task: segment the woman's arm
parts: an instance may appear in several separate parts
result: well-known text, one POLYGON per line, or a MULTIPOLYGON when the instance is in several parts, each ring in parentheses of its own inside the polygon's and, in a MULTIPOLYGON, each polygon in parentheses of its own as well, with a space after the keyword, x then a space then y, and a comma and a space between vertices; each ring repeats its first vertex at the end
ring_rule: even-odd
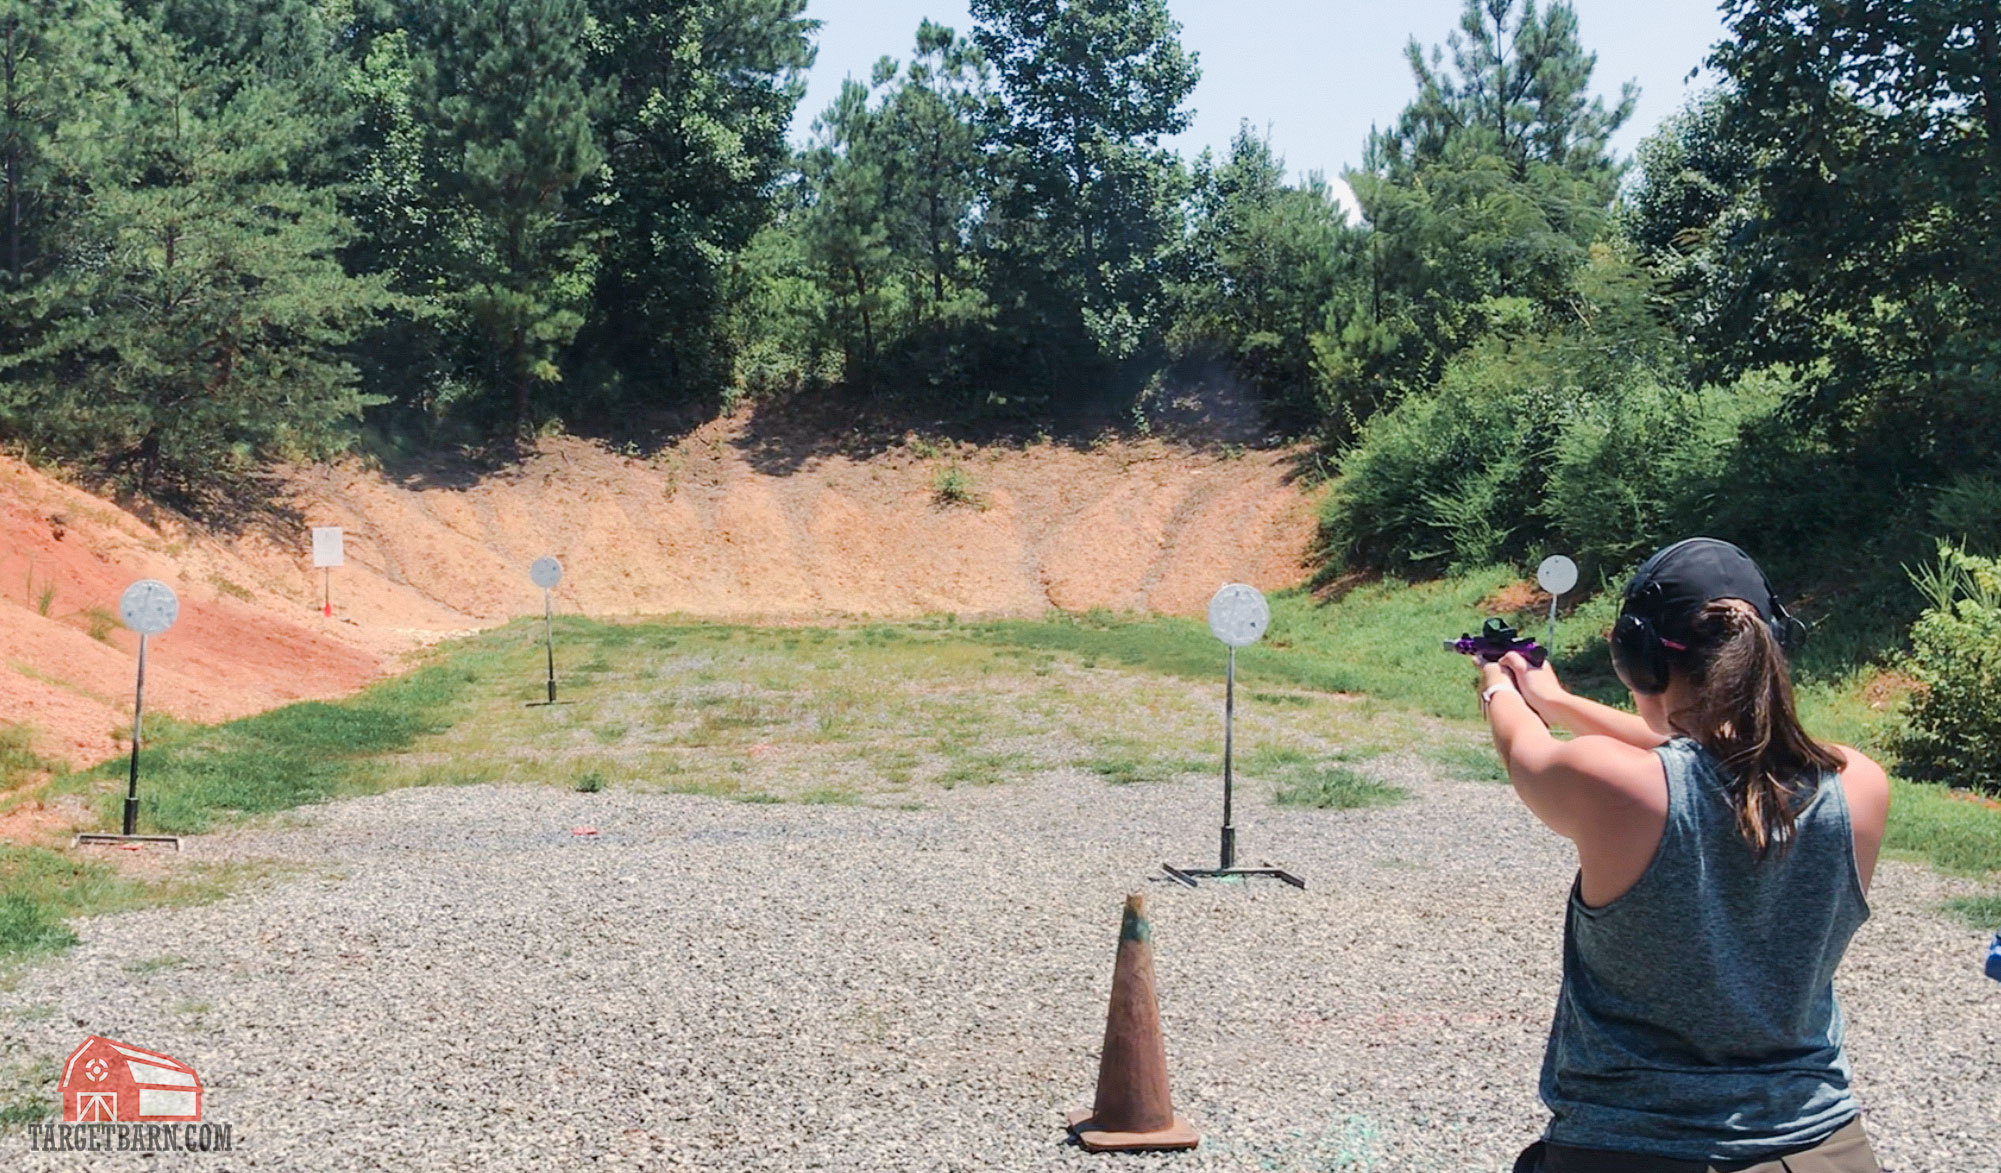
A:
POLYGON ((1499 662, 1517 685, 1529 705, 1547 724, 1581 736, 1605 736, 1638 748, 1651 749, 1667 743, 1668 737, 1652 729, 1641 717, 1568 692, 1561 684, 1552 665, 1547 660, 1541 667, 1532 667, 1524 657, 1511 652, 1499 662))
POLYGON ((1666 798, 1663 768, 1651 749, 1608 736, 1585 735, 1568 742, 1557 740, 1514 684, 1515 678, 1502 663, 1482 665, 1483 695, 1496 688, 1486 706, 1495 745, 1515 789, 1531 812, 1557 833, 1578 843, 1588 887, 1604 872, 1623 872, 1622 862, 1637 853, 1643 864, 1658 841, 1666 798))

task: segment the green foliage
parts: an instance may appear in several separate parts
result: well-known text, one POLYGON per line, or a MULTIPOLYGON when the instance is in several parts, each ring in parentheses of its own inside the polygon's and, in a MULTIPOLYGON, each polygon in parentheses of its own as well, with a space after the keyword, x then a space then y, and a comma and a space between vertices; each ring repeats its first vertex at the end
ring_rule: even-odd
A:
MULTIPOLYGON (((162 833, 191 833, 209 829, 218 819, 278 811, 344 794, 367 792, 379 767, 376 759, 450 723, 461 693, 496 652, 484 647, 450 662, 435 663, 339 702, 305 702, 213 728, 170 725, 151 736, 142 754, 141 828, 162 833)), ((98 806, 106 823, 115 821, 122 793, 98 792, 98 806)), ((123 763, 113 761, 79 780, 120 776, 123 763)))
POLYGON ((974 39, 994 69, 1004 101, 993 128, 999 191, 984 223, 995 294, 1028 381, 1048 387, 1064 380, 1054 365, 1065 357, 1084 364, 1091 375, 1140 354, 1164 331, 1163 259, 1181 234, 1179 204, 1186 181, 1179 161, 1158 142, 1188 127, 1192 115, 1183 107, 1199 76, 1194 56, 1183 50, 1166 0, 973 0, 974 39))
POLYGON ((1902 767, 1908 774, 2001 794, 2001 689, 2001 561, 1969 554, 1942 542, 1935 566, 1912 576, 1932 603, 1912 628, 1908 669, 1919 685, 1899 748, 1902 767))
POLYGON ((2001 130, 1992 100, 1993 51, 1996 19, 1991 6, 1957 0, 1922 3, 1733 0, 1724 6, 1731 32, 1710 57, 1726 88, 1671 124, 1647 152, 1633 229, 1679 286, 1676 313, 1704 378, 1782 362, 1800 373, 1792 415, 1876 485, 1883 529, 1910 529, 1925 523, 1926 490, 1960 473, 1991 469, 2001 452, 2001 402, 1992 393, 1993 370, 2001 351, 2001 309, 1989 294, 2001 273, 1993 195, 2001 178, 2001 130))
POLYGON ((933 501, 942 506, 977 505, 980 501, 980 497, 974 488, 970 477, 958 463, 954 462, 940 469, 934 479, 933 501))
POLYGON ((1175 302, 1174 343, 1183 351, 1212 347, 1224 353, 1240 374, 1262 390, 1273 408, 1296 419, 1317 422, 1322 404, 1312 337, 1336 292, 1353 280, 1360 234, 1348 227, 1325 181, 1314 175, 1297 187, 1285 184, 1283 160, 1244 123, 1220 165, 1205 155, 1195 165, 1192 231, 1172 291, 1175 302))
POLYGON ((1361 168, 1346 173, 1370 230, 1362 251, 1362 278, 1331 303, 1315 343, 1335 428, 1353 430, 1394 400, 1439 378, 1452 357, 1490 332, 1518 322, 1536 329, 1564 329, 1579 324, 1573 282, 1607 221, 1621 169, 1608 153, 1607 139, 1629 117, 1636 96, 1630 84, 1614 109, 1586 96, 1596 58, 1582 48, 1574 11, 1559 3, 1543 11, 1515 0, 1466 0, 1459 29, 1449 39, 1453 69, 1444 71, 1444 49, 1426 55, 1414 39, 1406 52, 1419 93, 1393 128, 1372 133, 1361 168))
POLYGON ((1975 553, 2001 554, 2001 479, 1990 474, 1966 473, 1954 477, 1939 491, 1932 504, 1930 516, 1933 531, 1945 539, 1959 543, 1975 553))
POLYGON ((33 749, 33 730, 27 725, 8 724, 0 726, 0 792, 10 791, 39 776, 66 772, 61 764, 43 757, 33 749))
POLYGON ((134 28, 125 70, 72 111, 66 130, 94 144, 70 157, 73 184, 59 241, 44 241, 46 272, 12 304, 37 322, 27 343, 0 356, 6 387, 0 410, 8 429, 56 452, 93 458, 137 488, 199 494, 268 457, 318 457, 340 446, 345 426, 369 403, 343 350, 391 301, 379 282, 346 274, 337 253, 351 235, 330 191, 297 182, 293 173, 315 152, 322 121, 303 111, 297 93, 164 40, 142 40, 134 28))
POLYGON ((685 0, 669 5, 629 0, 590 0, 592 75, 608 92, 595 111, 604 166, 583 177, 578 207, 589 207, 602 242, 588 315, 573 361, 588 372, 605 398, 648 402, 702 400, 731 380, 731 362, 758 362, 744 353, 770 340, 763 330, 747 338, 730 333, 727 316, 738 287, 737 259, 779 208, 769 195, 791 158, 784 136, 814 54, 811 37, 819 22, 803 18, 804 0, 685 0))
POLYGON ((535 388, 562 381, 557 357, 582 326, 594 279, 596 232, 577 204, 577 185, 605 159, 591 122, 606 98, 588 71, 584 0, 429 0, 415 9, 411 45, 417 56, 410 90, 423 228, 400 276, 446 307, 467 333, 459 370, 484 394, 508 405, 516 428, 527 425, 535 388))
POLYGON ((1400 787, 1378 782, 1347 766, 1329 763, 1314 755, 1282 747, 1264 746, 1247 757, 1242 766, 1246 774, 1275 783, 1274 800, 1282 805, 1326 809, 1350 809, 1394 804, 1410 798, 1409 792, 1400 787))

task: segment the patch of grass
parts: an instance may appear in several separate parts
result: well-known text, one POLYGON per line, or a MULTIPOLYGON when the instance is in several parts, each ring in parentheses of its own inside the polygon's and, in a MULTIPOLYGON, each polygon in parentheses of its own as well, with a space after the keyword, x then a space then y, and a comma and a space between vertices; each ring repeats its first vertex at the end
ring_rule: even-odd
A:
POLYGON ((1948 916, 1970 928, 1984 932, 1993 932, 2001 929, 2001 893, 1954 898, 1946 902, 1943 910, 1948 916))
POLYGON ((57 593, 57 585, 51 581, 45 581, 35 595, 34 604, 37 613, 43 617, 48 617, 51 613, 57 593))
POLYGON ((1003 752, 971 752, 955 749, 951 754, 949 763, 936 779, 938 785, 950 789, 961 783, 985 785, 1004 781, 1019 774, 1032 767, 1033 763, 1024 754, 1003 752))
POLYGON ((1410 795, 1399 787, 1376 781, 1343 764, 1330 763, 1326 757, 1290 746, 1263 744, 1243 758, 1242 772, 1251 777, 1275 782, 1274 800, 1280 804, 1325 809, 1344 809, 1383 805, 1402 801, 1410 795))
POLYGON ((110 644, 112 635, 118 628, 119 622, 114 614, 102 605, 94 605, 83 612, 86 619, 87 633, 93 640, 110 644))
POLYGON ((178 867, 164 879, 147 882, 125 875, 111 861, 89 858, 75 851, 0 843, 0 965, 61 950, 75 943, 75 935, 64 922, 69 918, 175 903, 203 902, 219 897, 249 877, 270 874, 271 865, 239 864, 178 867))
POLYGON ((856 805, 859 801, 859 796, 852 791, 829 788, 817 788, 801 792, 797 797, 798 802, 811 805, 856 805))
POLYGON ((52 901, 37 901, 32 894, 21 892, 0 893, 0 960, 66 949, 78 939, 62 922, 52 901))
POLYGON ((979 506, 982 499, 974 488, 970 477, 956 461, 940 469, 934 478, 933 499, 940 507, 967 506, 979 506))
MULTIPOLYGON (((1239 696, 1244 705, 1296 706, 1313 698, 1278 689, 1360 694, 1434 716, 1473 719, 1479 715, 1471 661, 1442 652, 1440 640, 1480 626, 1482 601, 1516 579, 1512 570, 1497 568, 1451 578, 1411 583, 1387 580, 1357 586, 1333 602, 1322 602, 1304 589, 1271 594, 1272 621, 1265 640, 1237 653, 1239 696)), ((1227 655, 1199 620, 1164 617, 1119 619, 1103 614, 964 625, 975 638, 996 646, 1054 652, 1220 684, 1227 655)), ((1565 673, 1589 685, 1612 676, 1581 654, 1610 623, 1581 611, 1562 627, 1559 649, 1579 652, 1578 671, 1565 673)))
POLYGON ((595 727, 592 731, 593 737, 602 744, 613 744, 623 740, 628 732, 628 726, 623 722, 611 722, 595 727))
POLYGON ((218 574, 212 573, 209 577, 209 581, 215 588, 219 595, 225 595, 246 602, 253 601, 254 597, 251 591, 218 574))
POLYGON ((58 1066, 54 1061, 12 1062, 0 1068, 0 1132, 8 1132, 47 1120, 59 1114, 61 1107, 61 1098, 57 1092, 58 1066))
POLYGON ((574 784, 574 789, 580 793, 598 793, 604 789, 606 781, 601 771, 592 768, 580 775, 574 784))
POLYGON ((0 790, 11 790, 45 776, 57 775, 67 772, 62 765, 38 754, 33 747, 33 731, 27 724, 0 725, 0 790))
MULTIPOLYGON (((149 737, 141 755, 141 831, 184 835, 204 831, 221 821, 283 810, 348 794, 368 793, 383 788, 383 756, 408 748, 420 737, 446 729, 458 718, 462 700, 476 681, 491 691, 503 651, 495 640, 478 640, 439 654, 431 663, 341 701, 300 703, 218 726, 195 726, 172 722, 148 723, 149 737)), ((122 777, 123 760, 115 759, 56 784, 57 789, 86 793, 94 800, 102 826, 116 821, 123 799, 117 787, 102 785, 122 777)))
POLYGON ((1318 760, 1314 754, 1292 747, 1264 743, 1240 758, 1241 769, 1256 776, 1266 776, 1313 766, 1318 760))
POLYGON ((1283 805, 1328 809, 1347 809, 1387 805, 1405 800, 1410 795, 1402 788, 1375 781, 1347 767, 1330 766, 1300 770, 1292 775, 1275 791, 1274 800, 1283 805))
POLYGON ((1167 781, 1185 774, 1206 772, 1217 767, 1213 762, 1188 758, 1159 758, 1139 756, 1129 753, 1108 753, 1077 763, 1112 784, 1121 785, 1167 781))
POLYGON ((130 962, 122 967, 125 972, 136 975, 143 975, 179 967, 187 962, 185 958, 170 955, 130 962))
POLYGON ((1287 705, 1299 707, 1309 707, 1315 702, 1313 697, 1296 693, 1282 693, 1263 691, 1254 691, 1249 694, 1249 699, 1256 703, 1274 705, 1287 705))
POLYGON ((1425 757, 1448 772, 1453 779, 1506 783, 1509 778, 1494 749, 1488 746, 1442 743, 1427 747, 1425 757))
POLYGON ((1890 820, 1884 843, 1886 851, 1905 859, 1926 859, 1949 874, 1980 875, 2001 871, 2001 810, 1959 798, 1942 786, 1893 778, 1890 820))

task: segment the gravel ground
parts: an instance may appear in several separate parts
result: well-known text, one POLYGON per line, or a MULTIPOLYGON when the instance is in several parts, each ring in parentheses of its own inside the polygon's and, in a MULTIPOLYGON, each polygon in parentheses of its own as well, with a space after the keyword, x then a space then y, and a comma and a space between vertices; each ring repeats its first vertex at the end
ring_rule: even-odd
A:
MULTIPOLYGON (((1561 909, 1573 857, 1499 785, 1433 780, 1417 764, 1377 761, 1369 769, 1413 788, 1417 801, 1376 811, 1314 812, 1240 803, 1243 851, 1304 874, 1309 891, 1259 884, 1180 889, 1151 879, 1161 863, 1211 859, 1218 802, 1212 782, 1113 786, 1075 772, 924 795, 924 809, 750 804, 683 796, 492 786, 408 790, 314 809, 292 824, 191 840, 192 858, 279 858, 308 868, 221 904, 100 918, 81 925, 82 945, 0 991, 0 1030, 16 1053, 56 1062, 89 1031, 166 1052, 202 1071, 208 1120, 233 1125, 230 1156, 33 1154, 19 1131, 0 1139, 9 1168, 910 1170, 1504 1170, 1545 1121, 1533 1085, 1558 979, 1561 909), (1204 1141, 1189 1154, 1096 1158, 1064 1143, 1062 1113, 1089 1104, 1123 895, 1148 892, 1175 1098, 1204 1141)), ((1934 911, 1964 884, 1887 862, 1841 980, 1860 1095, 1884 1166, 1898 1172, 2001 1170, 2001 988, 1978 972, 1980 938, 1934 911)))

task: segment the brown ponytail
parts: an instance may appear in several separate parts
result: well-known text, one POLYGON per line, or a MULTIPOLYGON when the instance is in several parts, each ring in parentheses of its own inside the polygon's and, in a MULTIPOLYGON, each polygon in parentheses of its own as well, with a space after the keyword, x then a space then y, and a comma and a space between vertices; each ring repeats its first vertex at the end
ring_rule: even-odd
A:
POLYGON ((1688 707, 1673 714, 1674 725, 1708 749, 1721 763, 1731 788, 1739 832, 1760 860, 1788 848, 1800 802, 1822 771, 1838 771, 1845 763, 1835 751, 1811 738, 1799 722, 1785 656, 1766 623, 1750 605, 1734 598, 1710 601, 1694 619, 1688 649, 1670 654, 1670 671, 1688 678, 1693 695, 1688 707))

